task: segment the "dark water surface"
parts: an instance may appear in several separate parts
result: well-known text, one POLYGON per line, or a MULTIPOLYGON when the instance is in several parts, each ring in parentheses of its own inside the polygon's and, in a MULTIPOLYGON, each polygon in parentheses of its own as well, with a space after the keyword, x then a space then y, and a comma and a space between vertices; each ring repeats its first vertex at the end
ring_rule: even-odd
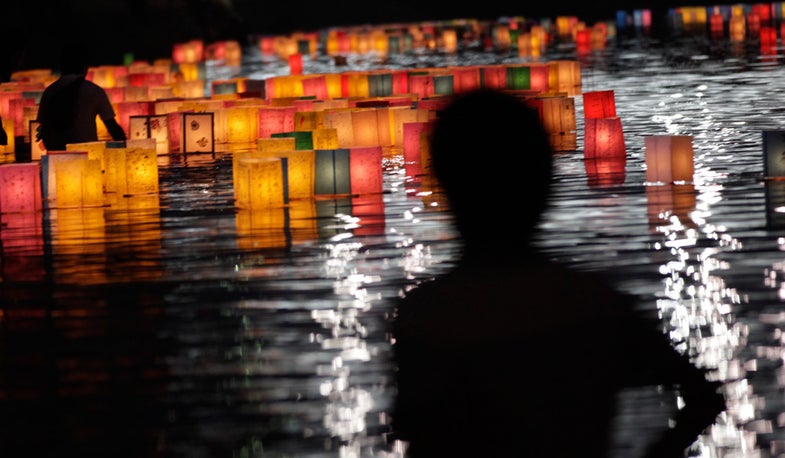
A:
MULTIPOLYGON (((119 207, 51 211, 38 228, 3 215, 0 296, 0 456, 401 457, 405 445, 388 440, 392 387, 389 330, 392 301, 409 287, 450 267, 458 248, 448 217, 420 180, 408 175, 399 157, 387 155, 383 195, 301 202, 279 216, 234 209, 230 150, 212 154, 160 156, 160 192, 119 207)), ((761 131, 782 129, 785 119, 785 68, 779 56, 761 57, 755 47, 684 38, 666 44, 640 36, 579 57, 573 49, 556 47, 543 57, 580 59, 584 91, 613 89, 625 135, 627 162, 621 174, 596 174, 582 158, 582 97, 576 97, 578 151, 556 153, 556 191, 539 242, 552 256, 581 268, 610 270, 621 287, 640 298, 641 307, 658 310, 675 341, 686 337, 690 355, 726 383, 729 411, 695 447, 697 457, 777 456, 785 452, 784 358, 785 354, 785 217, 773 211, 785 202, 785 183, 764 180, 761 131), (644 135, 693 135, 695 154, 695 183, 668 186, 645 184, 644 135)), ((643 390, 626 394, 617 434, 618 456, 634 456, 650 431, 664 428, 677 400, 669 395, 643 390)), ((336 70, 328 60, 306 61, 305 73, 393 66, 408 67, 525 61, 517 56, 467 54, 397 56, 384 63, 359 58, 336 70)), ((287 73, 285 66, 250 53, 239 73, 258 78, 287 73)), ((506 215, 488 215, 488 224, 515 225, 516 207, 506 215)), ((506 151, 481 153, 477 160, 498 160, 502 168, 506 151)), ((213 68, 215 79, 238 69, 213 68)), ((580 425, 565 424, 564 440, 580 425)), ((487 188, 487 199, 499 197, 487 188)))

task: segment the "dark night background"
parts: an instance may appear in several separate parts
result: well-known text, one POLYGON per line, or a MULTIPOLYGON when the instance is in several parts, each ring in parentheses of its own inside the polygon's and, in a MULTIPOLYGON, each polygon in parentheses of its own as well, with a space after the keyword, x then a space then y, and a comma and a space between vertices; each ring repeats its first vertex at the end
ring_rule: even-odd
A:
POLYGON ((11 71, 36 68, 58 68, 61 44, 74 40, 90 42, 90 63, 94 65, 105 64, 121 64, 123 55, 129 51, 138 59, 151 60, 170 56, 172 44, 202 38, 206 43, 234 38, 244 45, 252 34, 284 34, 295 31, 312 31, 331 26, 412 22, 461 18, 494 19, 504 16, 518 16, 535 19, 572 14, 590 25, 595 21, 613 19, 617 10, 652 9, 655 21, 666 16, 668 8, 679 6, 698 6, 700 2, 657 1, 647 0, 630 1, 618 0, 585 0, 578 2, 563 0, 479 0, 444 2, 417 0, 302 0, 298 1, 240 0, 43 0, 4 0, 0 13, 3 56, 0 63, 0 81, 9 81, 11 71))

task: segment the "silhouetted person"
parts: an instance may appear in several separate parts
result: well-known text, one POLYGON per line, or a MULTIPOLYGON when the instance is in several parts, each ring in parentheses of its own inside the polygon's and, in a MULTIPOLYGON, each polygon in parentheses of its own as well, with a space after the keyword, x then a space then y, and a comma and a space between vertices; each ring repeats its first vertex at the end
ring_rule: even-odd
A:
POLYGON ((677 389, 687 405, 677 413, 675 426, 658 438, 648 451, 648 457, 680 457, 726 407, 719 382, 709 382, 704 372, 675 350, 654 319, 650 320, 635 311, 632 297, 620 293, 599 273, 582 272, 550 261, 533 246, 532 237, 547 204, 552 176, 552 150, 536 111, 514 96, 500 92, 481 90, 459 95, 439 114, 432 131, 431 148, 433 172, 443 189, 462 240, 462 256, 451 272, 411 289, 399 303, 393 329, 398 394, 392 419, 394 432, 410 444, 408 452, 411 457, 608 457, 617 395, 625 388, 661 385, 677 389))
POLYGON ((8 138, 7 133, 4 128, 2 122, 2 117, 0 117, 0 145, 8 145, 8 138))
POLYGON ((45 88, 40 100, 37 120, 40 124, 38 138, 42 140, 47 150, 65 150, 65 144, 98 141, 96 117, 100 117, 111 137, 115 140, 126 140, 126 134, 116 120, 114 109, 104 89, 86 78, 88 67, 85 49, 75 46, 67 48, 63 55, 60 78, 45 88))

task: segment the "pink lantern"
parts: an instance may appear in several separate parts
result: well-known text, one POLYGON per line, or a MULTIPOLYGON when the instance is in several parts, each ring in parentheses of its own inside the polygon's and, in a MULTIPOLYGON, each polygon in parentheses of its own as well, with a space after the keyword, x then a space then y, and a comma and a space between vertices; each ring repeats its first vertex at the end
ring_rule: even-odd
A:
POLYGON ((667 183, 678 182, 692 182, 694 173, 694 154, 691 136, 679 135, 655 135, 645 137, 646 181, 667 183))
POLYGON ((27 163, 12 163, 0 165, 0 213, 9 213, 39 211, 43 209, 42 200, 41 171, 39 162, 31 162, 27 163))

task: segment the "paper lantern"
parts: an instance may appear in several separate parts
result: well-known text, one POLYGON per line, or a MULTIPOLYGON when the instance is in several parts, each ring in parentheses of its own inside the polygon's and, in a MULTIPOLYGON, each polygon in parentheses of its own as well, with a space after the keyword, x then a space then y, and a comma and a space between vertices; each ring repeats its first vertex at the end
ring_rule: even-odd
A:
POLYGON ((768 179, 781 179, 785 178, 785 130, 763 130, 762 136, 764 176, 768 179))
POLYGON ((127 140, 122 146, 109 145, 105 154, 105 162, 104 185, 105 191, 112 198, 157 193, 159 189, 159 181, 158 164, 155 139, 127 140))
POLYGON ((128 139, 142 139, 153 138, 156 142, 156 149, 158 154, 168 154, 169 142, 168 115, 163 114, 155 115, 131 116, 129 119, 129 124, 128 139))
POLYGON ((626 156, 626 149, 621 121, 617 116, 612 118, 590 118, 585 120, 584 125, 584 159, 605 158, 607 159, 616 158, 620 159, 626 156))
MULTIPOLYGON (((117 116, 116 119, 119 125, 123 128, 124 132, 129 132, 130 128, 130 116, 136 116, 149 115, 154 114, 154 104, 150 101, 123 101, 114 105, 117 116)), ((107 133, 103 135, 99 135, 99 140, 111 140, 111 136, 107 133)), ((100 127, 104 127, 103 123, 99 121, 97 124, 100 127)), ((101 132, 105 132, 105 128, 103 128, 101 132)))
POLYGON ((230 143, 255 143, 258 133, 258 120, 259 112, 258 107, 235 106, 226 108, 222 111, 226 114, 226 140, 230 143))
POLYGON ((290 69, 290 74, 295 75, 303 75, 303 63, 302 54, 298 53, 295 53, 288 56, 289 67, 290 69))
POLYGON ((318 100, 323 100, 328 98, 329 96, 326 77, 323 75, 311 75, 301 80, 303 96, 311 96, 318 100))
POLYGON ((214 114, 210 112, 208 113, 184 112, 181 115, 181 141, 180 148, 183 153, 195 153, 214 152, 214 114))
MULTIPOLYGON (((285 178, 287 202, 288 204, 291 200, 304 199, 309 199, 314 197, 315 168, 315 157, 314 150, 287 150, 271 153, 269 157, 275 157, 285 159, 283 165, 285 178)), ((268 156, 267 152, 262 155, 268 156)))
POLYGON ((263 106, 258 108, 258 127, 257 138, 269 138, 273 133, 288 132, 295 131, 295 111, 294 107, 281 107, 263 106))
POLYGON ((346 195, 351 193, 349 153, 349 149, 335 149, 331 150, 315 150, 314 195, 346 195))
POLYGON ((530 68, 526 64, 522 65, 506 65, 506 78, 505 88, 510 89, 517 90, 530 88, 530 68))
POLYGON ((614 91, 612 90, 605 90, 601 91, 592 91, 583 93, 583 102, 584 118, 611 118, 616 117, 616 111, 614 91))
POLYGON ((551 147, 555 151, 575 151, 577 148, 577 123, 575 113, 575 103, 573 97, 540 97, 527 102, 537 108, 540 114, 540 118, 547 133, 548 133, 551 147))
POLYGON ((403 128, 405 123, 424 122, 431 120, 429 110, 421 109, 417 109, 409 107, 391 107, 389 111, 391 119, 393 136, 391 145, 395 147, 403 147, 404 139, 404 132, 403 128))
POLYGON ((339 146, 342 148, 351 146, 355 143, 354 134, 354 127, 352 111, 347 109, 348 110, 331 110, 323 115, 323 120, 325 128, 335 129, 339 146))
POLYGON ((28 163, 13 163, 0 165, 0 213, 14 213, 39 211, 43 209, 40 165, 37 161, 28 163))
POLYGON ((379 135, 379 123, 376 109, 372 108, 366 109, 356 109, 350 111, 351 117, 353 138, 351 146, 380 146, 379 135))
POLYGON ((547 63, 550 67, 550 82, 549 87, 551 91, 559 93, 564 93, 568 96, 578 96, 581 92, 582 80, 579 62, 574 60, 556 60, 547 63))
POLYGON ((432 96, 435 94, 433 76, 427 73, 421 72, 411 72, 409 75, 408 86, 409 84, 409 92, 415 95, 419 98, 424 98, 432 96))
POLYGON ((100 160, 89 159, 86 151, 49 151, 42 159, 42 192, 45 208, 54 208, 93 207, 103 205, 103 178, 100 160))
POLYGON ((405 162, 418 163, 422 163, 422 148, 428 141, 433 124, 432 120, 423 122, 403 123, 403 156, 405 162))
POLYGON ((314 195, 340 195, 374 193, 382 192, 382 148, 378 147, 363 147, 328 150, 315 150, 315 170, 314 195))
POLYGON ((692 182, 694 172, 694 157, 692 136, 680 135, 655 135, 644 137, 646 172, 646 181, 651 183, 660 182, 664 183, 683 182, 692 182))
POLYGON ((288 200, 287 192, 285 167, 286 159, 267 157, 262 158, 254 157, 245 157, 237 161, 236 181, 234 185, 235 205, 241 208, 256 208, 283 207, 288 200))
POLYGON ((334 149, 339 148, 339 145, 337 129, 333 128, 319 128, 312 131, 313 149, 334 149))

